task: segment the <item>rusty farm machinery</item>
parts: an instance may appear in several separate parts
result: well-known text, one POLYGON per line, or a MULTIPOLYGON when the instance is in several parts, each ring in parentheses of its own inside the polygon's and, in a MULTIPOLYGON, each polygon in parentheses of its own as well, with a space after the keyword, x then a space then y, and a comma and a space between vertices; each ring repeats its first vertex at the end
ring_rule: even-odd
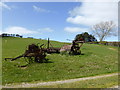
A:
POLYGON ((34 44, 30 44, 29 46, 28 44, 28 48, 29 49, 25 50, 25 53, 21 55, 17 56, 19 57, 11 58, 5 58, 5 60, 10 59, 12 61, 14 61, 15 60, 23 57, 28 59, 28 64, 30 64, 34 59, 34 61, 40 63, 45 61, 43 60, 47 60, 45 59, 46 55, 46 53, 45 53, 43 49, 42 51, 42 46, 45 44, 43 44, 39 46, 34 44))
POLYGON ((70 45, 63 45, 65 46, 61 47, 60 52, 67 52, 71 55, 80 55, 81 54, 81 50, 80 49, 82 46, 84 42, 85 41, 79 41, 73 40, 72 44, 70 45))
POLYGON ((82 46, 84 42, 83 40, 78 40, 80 41, 73 40, 72 44, 70 45, 65 45, 60 48, 57 48, 53 47, 53 46, 50 42, 49 37, 48 39, 47 48, 44 48, 43 50, 48 53, 50 54, 53 53, 57 53, 66 52, 66 51, 70 53, 68 54, 75 55, 80 55, 81 53, 80 49, 82 46), (51 47, 50 48, 50 46, 51 46, 51 47))
POLYGON ((46 55, 47 57, 47 53, 51 54, 52 53, 59 53, 63 51, 68 51, 70 55, 71 54, 72 54, 76 55, 82 53, 78 51, 80 51, 80 47, 83 45, 83 41, 76 41, 74 40, 71 45, 64 45, 63 47, 59 48, 57 48, 53 47, 51 43, 50 42, 49 38, 48 37, 47 48, 43 48, 44 45, 45 47, 45 44, 41 44, 39 47, 38 43, 36 46, 36 44, 32 44, 28 45, 27 51, 26 49, 24 53, 24 54, 17 56, 19 57, 11 58, 5 58, 5 60, 9 59, 9 60, 13 61, 20 58, 24 57, 26 59, 27 57, 27 60, 28 64, 29 64, 34 61, 35 62, 40 63, 47 62, 46 55), (81 43, 81 45, 78 44, 81 43))
POLYGON ((47 48, 43 48, 44 51, 49 54, 54 53, 60 53, 60 48, 53 47, 53 46, 50 42, 49 37, 48 40, 47 44, 44 45, 47 45, 47 48))

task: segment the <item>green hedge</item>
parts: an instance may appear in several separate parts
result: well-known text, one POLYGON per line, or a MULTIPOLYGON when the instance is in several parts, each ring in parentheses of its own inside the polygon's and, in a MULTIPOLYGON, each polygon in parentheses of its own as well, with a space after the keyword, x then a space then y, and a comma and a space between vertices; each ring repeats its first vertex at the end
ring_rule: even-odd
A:
POLYGON ((102 41, 98 42, 88 42, 88 44, 100 44, 104 45, 115 46, 120 47, 120 42, 109 42, 105 41, 102 41))

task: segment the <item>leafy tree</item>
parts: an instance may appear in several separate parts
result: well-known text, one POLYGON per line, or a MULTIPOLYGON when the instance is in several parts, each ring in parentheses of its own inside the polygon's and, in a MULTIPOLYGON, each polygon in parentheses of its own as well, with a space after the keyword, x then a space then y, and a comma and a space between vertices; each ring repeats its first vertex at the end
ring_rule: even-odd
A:
POLYGON ((90 42, 97 41, 97 39, 92 35, 90 34, 89 36, 88 32, 85 32, 81 34, 77 34, 75 38, 76 41, 81 41, 90 42))
POLYGON ((7 37, 7 33, 3 33, 2 36, 3 37, 7 37))
POLYGON ((21 39, 23 36, 20 36, 21 39))
POLYGON ((16 34, 16 37, 20 37, 20 35, 18 34, 16 34))

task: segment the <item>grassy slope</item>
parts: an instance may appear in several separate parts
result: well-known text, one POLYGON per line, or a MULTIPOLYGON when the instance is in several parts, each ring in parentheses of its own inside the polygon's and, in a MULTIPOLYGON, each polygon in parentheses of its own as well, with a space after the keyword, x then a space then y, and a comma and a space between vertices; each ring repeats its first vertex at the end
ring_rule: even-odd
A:
MULTIPOLYGON (((48 43, 44 40, 30 39, 12 38, 3 38, 3 42, 2 45, 3 45, 2 49, 3 67, 3 84, 10 83, 20 82, 41 81, 47 81, 62 80, 67 79, 84 77, 88 76, 92 76, 102 74, 117 72, 118 70, 118 54, 117 47, 113 47, 100 45, 88 44, 84 44, 82 48, 81 47, 82 53, 83 55, 70 56, 66 55, 55 54, 47 55, 48 60, 49 58, 50 63, 34 63, 29 66, 26 68, 19 68, 13 65, 21 65, 26 64, 26 63, 23 58, 20 59, 12 62, 8 61, 4 61, 4 58, 9 57, 15 57, 25 52, 26 46, 32 43, 48 43)), ((54 45, 52 46, 60 47, 65 43, 55 42, 50 42, 54 45)))

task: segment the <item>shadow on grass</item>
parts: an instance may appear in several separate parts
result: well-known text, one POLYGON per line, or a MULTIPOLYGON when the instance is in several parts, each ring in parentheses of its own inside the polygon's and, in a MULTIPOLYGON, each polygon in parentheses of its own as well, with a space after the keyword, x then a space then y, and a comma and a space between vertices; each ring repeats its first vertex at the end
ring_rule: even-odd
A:
POLYGON ((79 54, 82 55, 86 55, 83 53, 79 54))
MULTIPOLYGON (((46 59, 44 60, 46 61, 40 62, 39 63, 53 63, 51 60, 50 62, 48 58, 46 59)), ((39 62, 35 62, 37 63, 39 62)))
POLYGON ((31 65, 36 63, 40 64, 41 63, 41 64, 44 63, 55 63, 51 61, 48 60, 50 59, 44 59, 46 60, 42 62, 36 62, 28 63, 24 65, 13 65, 21 68, 27 67, 31 65))
POLYGON ((47 62, 43 62, 46 63, 55 63, 51 61, 45 61, 47 62))
POLYGON ((86 55, 83 53, 79 54, 71 54, 70 56, 77 56, 78 55, 78 56, 82 55, 86 55))

